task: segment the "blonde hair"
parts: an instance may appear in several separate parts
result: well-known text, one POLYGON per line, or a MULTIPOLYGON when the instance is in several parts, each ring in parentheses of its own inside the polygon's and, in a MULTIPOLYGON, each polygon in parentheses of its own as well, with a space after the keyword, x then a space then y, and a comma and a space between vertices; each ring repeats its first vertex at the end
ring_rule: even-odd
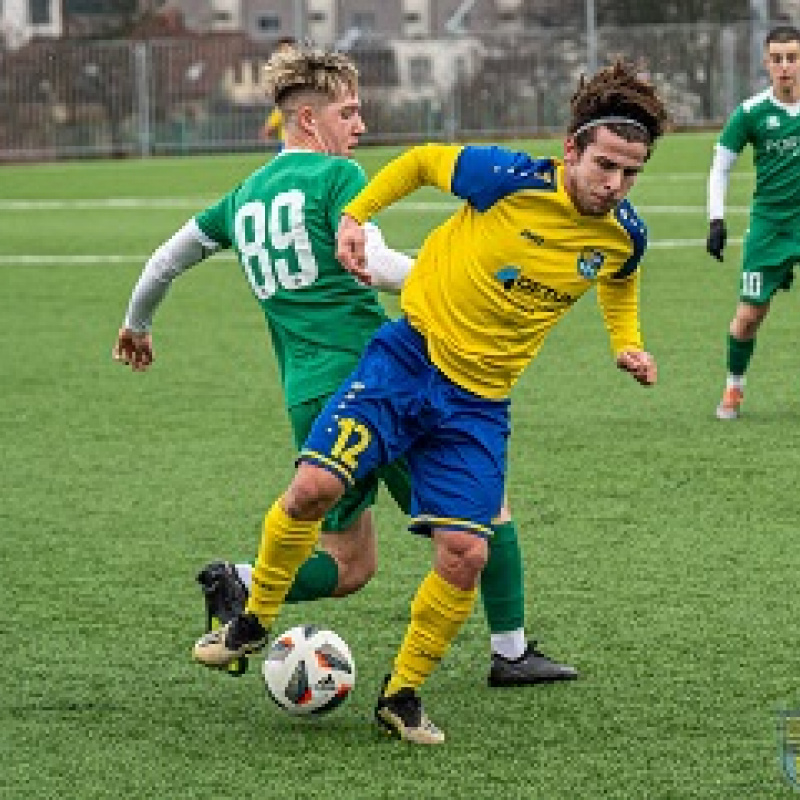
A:
POLYGON ((343 89, 355 93, 358 88, 358 71, 354 63, 344 54, 295 45, 275 52, 264 67, 264 76, 267 92, 275 104, 284 109, 287 101, 298 94, 306 92, 323 95, 332 100, 339 96, 343 89))

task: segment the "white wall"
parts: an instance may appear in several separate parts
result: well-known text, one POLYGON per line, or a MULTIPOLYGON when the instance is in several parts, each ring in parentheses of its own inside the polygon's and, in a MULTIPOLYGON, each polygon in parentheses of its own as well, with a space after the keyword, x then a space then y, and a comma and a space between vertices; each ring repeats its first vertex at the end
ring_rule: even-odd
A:
POLYGON ((428 37, 431 33, 431 17, 430 0, 404 0, 403 7, 403 15, 414 14, 419 16, 419 20, 414 22, 404 21, 404 35, 410 37, 428 37))
POLYGON ((335 5, 334 0, 307 0, 307 14, 305 22, 307 37, 316 44, 323 47, 329 47, 333 45, 336 33, 335 5), (315 13, 325 18, 318 21, 312 19, 315 13))
POLYGON ((483 45, 477 40, 466 37, 455 39, 425 40, 391 40, 390 45, 396 55, 400 81, 400 86, 391 91, 390 103, 398 103, 423 97, 437 98, 449 92, 455 83, 460 72, 466 77, 474 75, 482 63, 484 50, 483 45), (411 62, 420 58, 429 59, 431 67, 431 80, 429 85, 419 87, 411 80, 411 62))
POLYGON ((61 3, 57 0, 49 0, 50 12, 50 19, 48 23, 32 25, 29 21, 29 5, 28 0, 0 0, 0 34, 8 47, 14 49, 23 46, 34 36, 51 37, 56 38, 61 36, 62 30, 61 3))
POLYGON ((211 0, 211 30, 216 31, 239 31, 242 27, 242 20, 241 5, 239 0, 211 0))

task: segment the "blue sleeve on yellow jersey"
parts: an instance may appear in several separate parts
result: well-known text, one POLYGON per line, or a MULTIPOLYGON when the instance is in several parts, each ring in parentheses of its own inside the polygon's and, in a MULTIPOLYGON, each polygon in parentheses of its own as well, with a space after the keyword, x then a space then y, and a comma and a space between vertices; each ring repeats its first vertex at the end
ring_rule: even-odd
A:
POLYGON ((524 153, 511 151, 495 146, 465 146, 458 157, 453 174, 451 190, 455 195, 467 201, 478 211, 486 211, 496 202, 509 194, 525 189, 556 190, 556 168, 553 159, 535 159, 524 153))
POLYGON ((616 218, 631 238, 633 246, 633 252, 620 269, 612 277, 619 279, 626 278, 636 271, 647 247, 647 227, 628 200, 623 200, 618 206, 615 212, 616 218))

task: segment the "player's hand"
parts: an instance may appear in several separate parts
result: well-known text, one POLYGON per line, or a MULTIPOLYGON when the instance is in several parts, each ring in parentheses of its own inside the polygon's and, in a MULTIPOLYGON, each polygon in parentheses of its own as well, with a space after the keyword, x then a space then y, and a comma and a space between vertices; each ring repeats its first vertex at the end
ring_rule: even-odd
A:
POLYGON ((119 332, 116 342, 112 350, 112 358, 119 363, 128 365, 135 371, 144 371, 150 367, 154 359, 151 334, 147 333, 137 333, 123 327, 119 332))
POLYGON ((727 230, 723 219, 714 219, 710 221, 709 233, 707 240, 707 252, 721 262, 723 261, 723 252, 727 238, 727 230))
POLYGON ((337 233, 337 245, 336 256, 346 270, 352 273, 361 282, 365 284, 371 284, 371 278, 367 270, 366 247, 366 234, 364 228, 353 218, 345 214, 341 218, 337 233))
POLYGON ((657 377, 657 369, 655 360, 652 355, 644 351, 638 351, 628 350, 619 354, 616 360, 616 364, 620 369, 629 373, 633 376, 636 381, 643 385, 648 386, 655 384, 657 377))

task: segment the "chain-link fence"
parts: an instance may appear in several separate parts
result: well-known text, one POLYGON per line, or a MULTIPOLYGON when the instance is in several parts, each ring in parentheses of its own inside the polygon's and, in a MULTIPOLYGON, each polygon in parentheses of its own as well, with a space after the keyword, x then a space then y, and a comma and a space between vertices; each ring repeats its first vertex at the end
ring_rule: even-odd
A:
MULTIPOLYGON (((35 41, 16 51, 0 52, 0 161, 118 155, 142 156, 206 151, 251 149, 259 146, 258 132, 269 109, 260 78, 261 68, 273 49, 268 44, 252 42, 238 33, 136 42, 35 41)), ((364 141, 462 140, 534 136, 563 130, 570 95, 587 62, 587 37, 579 28, 556 28, 511 37, 487 35, 437 40, 360 39, 350 52, 360 69, 364 115, 369 131, 364 141)), ((764 36, 747 22, 735 25, 696 24, 597 29, 596 48, 600 65, 619 54, 639 62, 667 98, 675 124, 687 126, 715 125, 742 99, 761 85, 754 53, 760 54, 764 36)))

